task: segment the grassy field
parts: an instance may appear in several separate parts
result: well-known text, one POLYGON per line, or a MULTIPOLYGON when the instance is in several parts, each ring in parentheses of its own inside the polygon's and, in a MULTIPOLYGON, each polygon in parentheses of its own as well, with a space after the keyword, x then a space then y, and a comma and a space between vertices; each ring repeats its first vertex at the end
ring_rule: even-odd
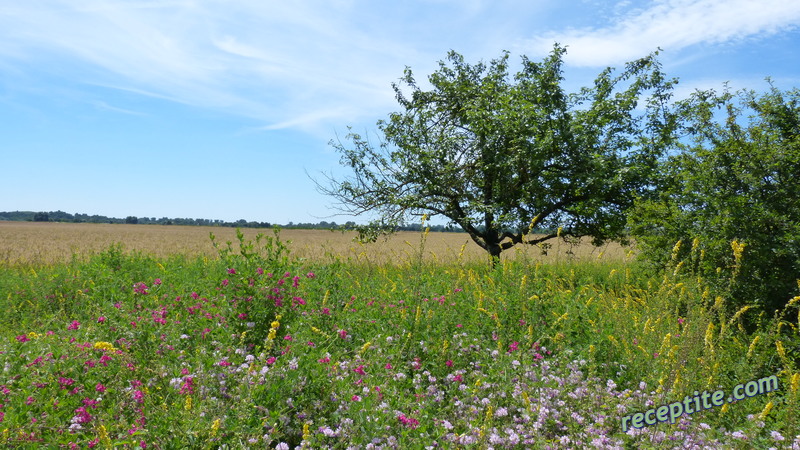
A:
POLYGON ((0 442, 18 448, 650 448, 797 448, 800 444, 800 388, 798 324, 800 296, 776 316, 732 306, 701 279, 684 275, 677 264, 667 274, 651 272, 630 259, 621 247, 574 257, 560 247, 543 259, 539 252, 512 254, 493 270, 480 257, 460 252, 466 235, 406 234, 375 247, 354 245, 347 235, 287 230, 280 237, 295 240, 289 245, 269 234, 256 244, 253 233, 222 235, 225 230, 213 229, 221 246, 214 250, 203 228, 30 224, 17 230, 5 223, 0 229, 5 260, 0 269, 0 364, 0 442), (731 395, 741 383, 752 395, 645 425, 634 414, 700 404, 703 392, 731 395), (773 377, 778 389, 758 391, 773 377), (749 333, 742 325, 745 319, 759 325, 749 333))
MULTIPOLYGON (((76 254, 85 257, 106 249, 114 243, 120 243, 127 251, 137 251, 160 257, 166 257, 176 254, 215 256, 216 252, 211 244, 208 233, 214 233, 219 243, 236 240, 235 230, 231 228, 183 226, 20 222, 0 221, 0 264, 12 265, 27 264, 37 265, 68 262, 76 254)), ((296 258, 320 261, 329 261, 336 258, 379 263, 405 260, 419 251, 420 233, 401 232, 370 244, 361 244, 354 241, 355 233, 324 230, 285 229, 281 231, 281 238, 285 240, 296 258)), ((549 262, 554 262, 572 259, 587 260, 597 259, 610 260, 624 260, 631 250, 613 242, 597 248, 589 244, 570 245, 563 242, 556 242, 546 256, 536 247, 514 249, 505 253, 504 258, 512 259, 521 257, 549 262)), ((444 262, 465 261, 484 261, 487 253, 475 244, 466 233, 429 233, 423 253, 425 260, 444 262)), ((247 239, 253 239, 257 233, 273 234, 271 229, 242 229, 247 239)))

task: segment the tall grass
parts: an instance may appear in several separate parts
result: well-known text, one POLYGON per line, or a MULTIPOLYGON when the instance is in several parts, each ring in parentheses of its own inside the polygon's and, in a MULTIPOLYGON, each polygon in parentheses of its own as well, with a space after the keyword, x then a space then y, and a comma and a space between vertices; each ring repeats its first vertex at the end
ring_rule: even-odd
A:
POLYGON ((755 309, 732 310, 702 279, 682 275, 680 269, 659 275, 626 261, 561 261, 546 265, 526 257, 502 262, 494 269, 473 260, 433 261, 425 257, 425 236, 410 245, 404 260, 387 263, 330 255, 327 261, 294 260, 277 234, 250 242, 241 234, 236 243, 218 245, 218 258, 180 256, 156 257, 112 247, 86 260, 40 267, 6 267, 0 273, 2 309, 0 403, 0 438, 6 445, 66 447, 233 448, 420 448, 428 446, 517 448, 648 447, 788 447, 800 444, 798 350, 798 298, 776 316, 749 317, 755 309), (622 432, 621 417, 682 399, 695 391, 724 389, 772 374, 779 377, 780 390, 682 417, 680 421, 622 432), (753 333, 740 326, 748 318, 759 324, 753 333))

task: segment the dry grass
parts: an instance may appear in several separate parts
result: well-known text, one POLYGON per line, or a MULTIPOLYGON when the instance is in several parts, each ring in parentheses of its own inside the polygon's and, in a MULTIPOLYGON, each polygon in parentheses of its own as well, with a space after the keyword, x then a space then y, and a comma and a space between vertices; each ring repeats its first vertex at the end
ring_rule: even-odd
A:
MULTIPOLYGON (((138 251, 159 256, 177 254, 217 256, 209 238, 210 231, 215 234, 219 243, 224 245, 226 241, 236 241, 233 228, 183 226, 14 222, 0 221, 0 265, 40 265, 69 261, 73 255, 84 256, 99 252, 116 243, 122 243, 126 251, 138 251)), ((426 261, 474 261, 486 259, 486 253, 464 233, 428 233, 423 246, 421 233, 401 232, 371 244, 363 244, 353 241, 355 234, 320 230, 301 230, 288 229, 280 231, 281 240, 292 241, 289 245, 293 256, 313 260, 331 260, 336 258, 378 263, 407 261, 420 255, 420 248, 426 261)), ((554 262, 572 259, 587 260, 593 259, 622 260, 629 256, 630 250, 612 242, 600 248, 587 244, 570 245, 559 240, 552 242, 552 247, 545 256, 538 248, 528 246, 515 248, 503 253, 505 258, 526 258, 546 262, 554 262)), ((243 229, 245 236, 250 239, 261 233, 271 236, 271 229, 243 229)))

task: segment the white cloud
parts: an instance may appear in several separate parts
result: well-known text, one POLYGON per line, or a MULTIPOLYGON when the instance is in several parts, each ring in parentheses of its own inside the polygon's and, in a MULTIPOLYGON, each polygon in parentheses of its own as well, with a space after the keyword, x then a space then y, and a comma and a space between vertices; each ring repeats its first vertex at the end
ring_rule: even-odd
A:
POLYGON ((414 52, 412 44, 367 35, 355 20, 358 6, 344 1, 334 5, 315 2, 266 2, 258 0, 233 3, 221 1, 193 2, 70 0, 30 0, 0 13, 0 65, 57 68, 58 76, 89 85, 111 86, 131 92, 140 92, 190 105, 218 109, 260 120, 274 127, 309 126, 314 122, 351 118, 356 110, 369 114, 393 101, 389 82, 402 74, 402 64, 394 62, 397 58, 414 52))
POLYGON ((579 66, 603 66, 632 60, 646 55, 660 47, 667 51, 675 51, 697 44, 719 44, 751 37, 772 34, 800 25, 800 2, 783 0, 656 0, 647 7, 633 10, 626 15, 618 16, 616 23, 604 28, 582 28, 547 34, 528 41, 526 45, 541 54, 550 49, 554 40, 568 46, 567 62, 579 66))

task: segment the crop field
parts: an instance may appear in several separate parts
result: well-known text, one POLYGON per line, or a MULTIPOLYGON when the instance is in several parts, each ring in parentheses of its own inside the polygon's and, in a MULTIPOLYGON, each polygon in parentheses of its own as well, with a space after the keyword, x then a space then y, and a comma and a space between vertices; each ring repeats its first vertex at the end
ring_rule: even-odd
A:
POLYGON ((684 273, 678 262, 664 274, 638 263, 629 248, 613 245, 602 248, 554 243, 546 256, 538 249, 510 253, 494 268, 489 267, 478 248, 462 234, 404 233, 373 244, 357 245, 349 234, 300 230, 244 230, 168 226, 0 223, 0 443, 12 448, 277 448, 281 449, 554 448, 800 448, 799 296, 773 315, 750 307, 734 308, 704 280, 684 273), (710 404, 710 394, 722 391, 723 402, 710 404), (217 248, 210 244, 209 230, 216 235, 217 248))
MULTIPOLYGON (((161 257, 177 254, 215 256, 216 252, 208 235, 213 232, 219 245, 236 240, 234 229, 217 227, 66 223, 0 221, 0 264, 14 265, 25 264, 49 264, 69 261, 73 255, 87 256, 104 250, 113 244, 120 243, 126 251, 137 251, 161 257)), ((341 259, 381 263, 404 260, 419 252, 420 233, 401 232, 364 245, 354 240, 356 233, 325 230, 284 229, 280 235, 295 257, 318 261, 341 259)), ((630 258, 631 249, 612 242, 597 248, 588 243, 569 244, 559 240, 544 255, 540 247, 521 248, 507 252, 504 257, 512 259, 522 257, 549 262, 592 259, 615 260, 630 258)), ((487 253, 474 243, 466 233, 440 233, 428 233, 423 251, 423 259, 432 261, 451 262, 458 260, 467 261, 484 261, 487 253)), ((251 240, 259 233, 273 234, 271 229, 242 229, 243 234, 251 240)))

